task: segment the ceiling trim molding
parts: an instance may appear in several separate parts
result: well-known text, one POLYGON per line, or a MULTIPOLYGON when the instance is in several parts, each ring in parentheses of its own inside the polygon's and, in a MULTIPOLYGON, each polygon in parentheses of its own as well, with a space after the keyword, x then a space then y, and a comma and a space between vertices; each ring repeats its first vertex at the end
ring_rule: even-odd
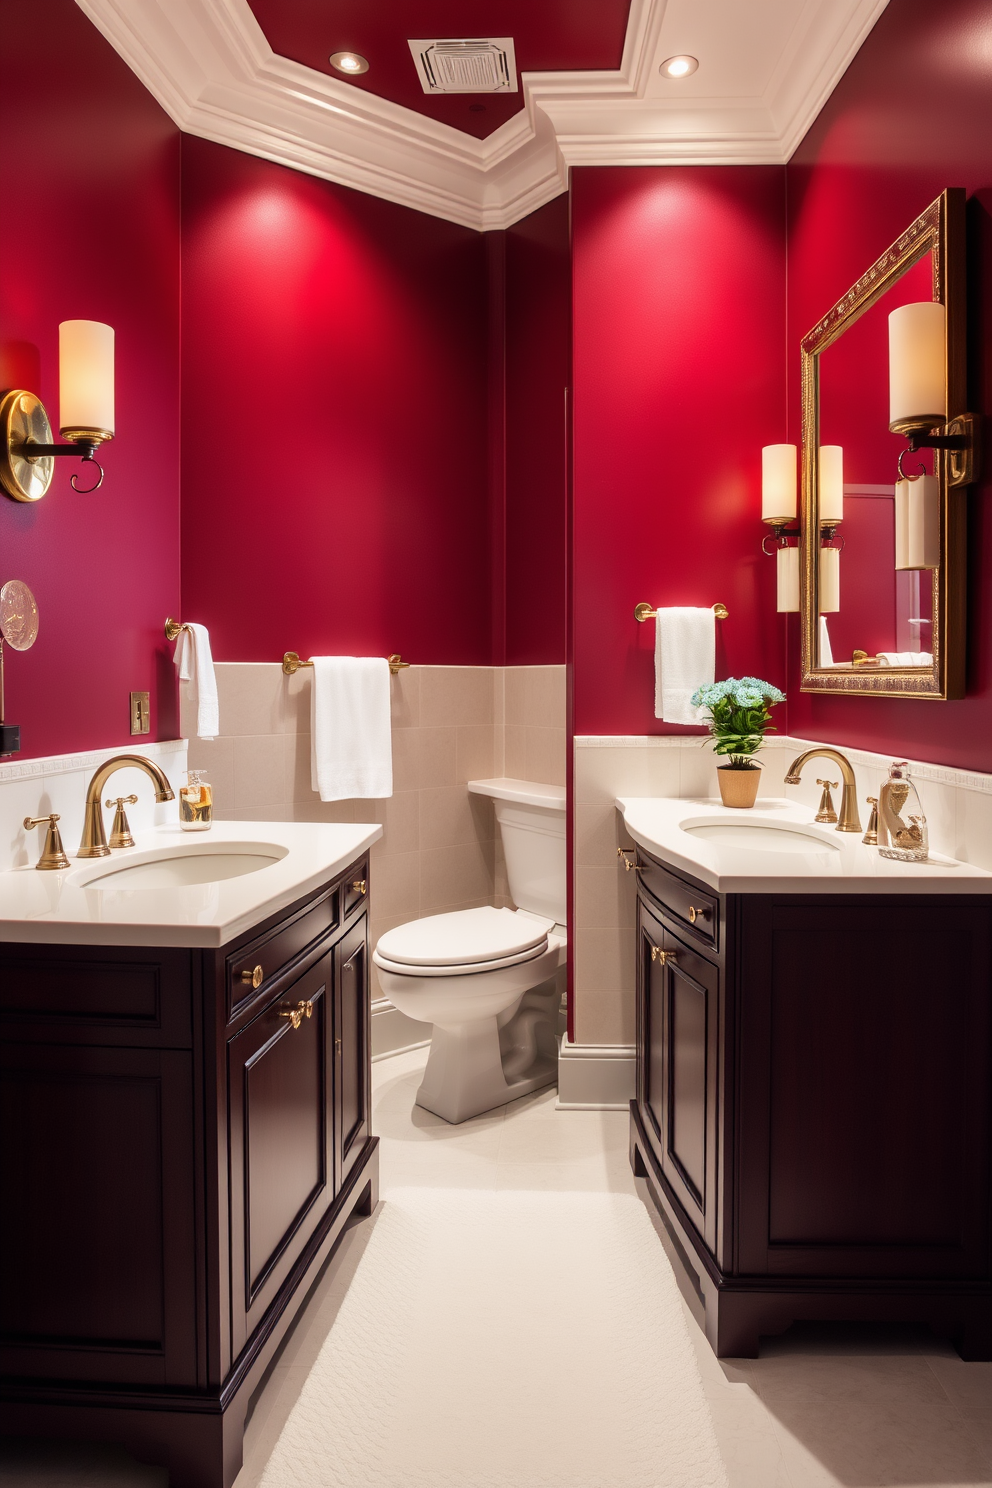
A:
POLYGON ((76 0, 80 7, 183 131, 477 230, 504 229, 567 189, 569 165, 720 164, 782 164, 789 158, 889 0, 796 0, 801 14, 765 96, 734 99, 651 97, 668 0, 632 0, 621 66, 616 71, 522 74, 524 108, 484 141, 272 52, 247 0, 76 0))

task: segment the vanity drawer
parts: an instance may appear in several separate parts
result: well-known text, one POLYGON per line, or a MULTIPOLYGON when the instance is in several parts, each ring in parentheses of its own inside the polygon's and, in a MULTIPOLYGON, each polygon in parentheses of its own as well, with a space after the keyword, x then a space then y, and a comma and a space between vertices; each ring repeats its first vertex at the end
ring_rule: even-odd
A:
POLYGON ((651 897, 671 915, 683 923, 687 930, 712 947, 718 947, 720 908, 719 898, 678 877, 638 849, 637 862, 640 883, 651 897))
POLYGON ((188 950, 99 947, 18 946, 12 943, 0 949, 0 1020, 5 1038, 12 1041, 137 1047, 188 1048, 192 1042, 190 992, 191 958, 188 950))
POLYGON ((339 889, 336 884, 290 920, 227 957, 228 1008, 230 1017, 234 1017, 259 995, 260 991, 314 943, 339 925, 339 889))
POLYGON ((366 859, 349 871, 343 883, 344 911, 345 918, 367 902, 369 883, 369 867, 368 860, 366 859))

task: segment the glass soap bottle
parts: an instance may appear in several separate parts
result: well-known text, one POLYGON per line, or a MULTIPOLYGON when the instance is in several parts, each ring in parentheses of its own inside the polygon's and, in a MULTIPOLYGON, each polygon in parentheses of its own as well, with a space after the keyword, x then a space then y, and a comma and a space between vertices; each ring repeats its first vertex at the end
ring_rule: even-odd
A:
POLYGON ((928 830, 918 792, 909 774, 908 763, 904 762, 892 762, 889 769, 889 778, 882 786, 878 802, 878 848, 880 856, 891 859, 907 861, 922 861, 928 858, 928 830))
POLYGON ((188 784, 179 788, 179 809, 180 825, 183 830, 192 831, 208 830, 212 825, 212 812, 213 808, 212 787, 205 779, 205 775, 203 771, 188 770, 188 784))

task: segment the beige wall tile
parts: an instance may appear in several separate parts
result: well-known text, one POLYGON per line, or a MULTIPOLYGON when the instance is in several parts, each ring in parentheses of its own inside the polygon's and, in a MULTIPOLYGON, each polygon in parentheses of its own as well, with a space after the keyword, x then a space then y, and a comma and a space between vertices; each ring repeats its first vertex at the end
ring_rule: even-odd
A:
POLYGON ((504 773, 509 779, 527 779, 527 726, 507 724, 504 729, 504 773))
POLYGON ((680 750, 663 747, 586 747, 575 745, 575 803, 612 802, 621 795, 679 794, 680 750))
POLYGON ((421 671, 421 724, 425 726, 468 725, 494 725, 494 669, 474 667, 423 667, 421 671))
POLYGON ((405 854, 419 852, 421 846, 420 825, 420 792, 416 791, 398 792, 389 798, 354 802, 354 810, 368 815, 368 819, 382 823, 384 831, 381 847, 382 855, 405 854))
POLYGON ((576 1043, 633 1044, 635 1032, 635 948, 634 935, 628 927, 607 928, 579 926, 574 929, 574 982, 576 1043))
POLYGON ((495 732, 492 726, 461 725, 457 728, 456 741, 456 778, 459 784, 474 779, 491 779, 498 773, 496 765, 495 732))
POLYGON ((420 729, 394 729, 392 733, 392 763, 394 791, 401 792, 419 789, 420 777, 420 729))
POLYGON ((309 713, 309 680, 303 682, 304 672, 287 679, 279 662, 266 663, 217 663, 216 670, 220 726, 224 736, 239 735, 245 736, 293 732, 297 728, 304 703, 307 717, 309 713))
POLYGON ((453 727, 428 726, 419 728, 415 732, 418 757, 417 768, 417 784, 420 789, 454 785, 458 783, 457 760, 457 729, 453 727))
POLYGON ((375 906, 377 914, 400 922, 420 916, 420 854, 416 852, 388 855, 381 852, 381 844, 374 844, 372 851, 370 901, 375 906))
MULTIPOLYGON (((960 855, 965 861, 992 872, 992 796, 975 791, 958 791, 957 834, 960 855)), ((921 788, 927 788, 930 782, 921 782, 921 788)))
POLYGON ((608 866, 577 865, 575 872, 575 922, 578 926, 592 928, 606 928, 627 927, 632 935, 636 920, 636 874, 625 871, 618 857, 608 866))
POLYGON ((491 902, 494 877, 494 855, 492 842, 475 843, 425 850, 421 854, 421 902, 423 915, 443 912, 444 908, 470 901, 491 902))
POLYGON ((506 687, 505 706, 507 724, 535 727, 565 727, 565 666, 505 668, 506 687))
POLYGON ((314 792, 308 802, 294 801, 292 819, 298 821, 355 823, 369 820, 367 802, 357 803, 352 801, 322 802, 314 792))
POLYGON ((531 726, 526 729, 525 750, 527 772, 523 778, 550 784, 562 785, 566 784, 566 734, 564 728, 531 726))
POLYGON ((233 740, 234 750, 235 806, 240 810, 270 804, 290 805, 292 798, 293 767, 296 741, 290 734, 255 735, 235 736, 233 740))
POLYGON ((574 844, 576 865, 607 867, 612 865, 617 856, 617 846, 629 846, 629 840, 622 819, 613 802, 596 805, 576 805, 574 809, 574 844))
POLYGON ((392 727, 394 731, 399 728, 412 728, 420 725, 420 697, 422 668, 411 665, 391 678, 390 685, 392 727))
POLYGON ((215 815, 219 815, 222 805, 227 813, 227 819, 231 819, 236 797, 234 763, 234 739, 223 736, 213 740, 190 739, 188 751, 188 767, 192 770, 201 770, 205 772, 207 781, 213 786, 215 815))
POLYGON ((470 794, 461 784, 457 786, 422 790, 419 794, 420 810, 420 845, 424 850, 471 844, 492 839, 494 827, 494 818, 490 800, 470 794))

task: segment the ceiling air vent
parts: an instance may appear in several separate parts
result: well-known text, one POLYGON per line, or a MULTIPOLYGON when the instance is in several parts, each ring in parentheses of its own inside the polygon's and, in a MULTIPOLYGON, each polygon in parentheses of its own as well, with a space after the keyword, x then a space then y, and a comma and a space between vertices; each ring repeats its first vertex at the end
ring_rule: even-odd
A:
POLYGON ((518 90, 512 37, 485 39, 459 39, 409 40, 409 44, 424 92, 428 94, 444 93, 449 94, 514 92, 518 90))

